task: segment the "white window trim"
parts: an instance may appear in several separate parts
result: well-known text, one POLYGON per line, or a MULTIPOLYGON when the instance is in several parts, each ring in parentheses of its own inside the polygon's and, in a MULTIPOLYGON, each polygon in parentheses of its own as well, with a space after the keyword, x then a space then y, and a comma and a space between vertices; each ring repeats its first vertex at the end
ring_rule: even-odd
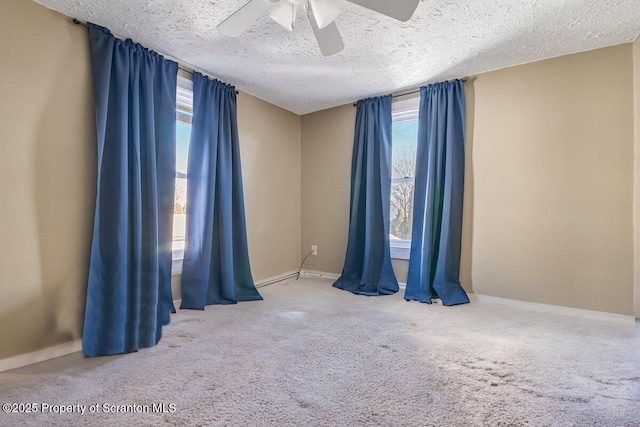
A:
POLYGON ((184 249, 178 249, 172 251, 172 276, 178 275, 182 274, 184 254, 184 249))
MULTIPOLYGON (((193 105, 193 83, 192 79, 179 75, 177 81, 177 105, 185 107, 193 105)), ((183 270, 184 248, 172 249, 172 276, 181 275, 183 270)), ((180 172, 176 172, 176 178, 186 178, 185 174, 180 172)), ((182 240, 173 240, 173 242, 180 241, 184 241, 182 240)), ((189 111, 186 115, 192 115, 189 111)))
POLYGON ((394 100, 392 106, 392 117, 393 123, 402 123, 417 120, 419 115, 420 99, 420 94, 409 96, 394 100))
MULTIPOLYGON (((419 113, 420 96, 418 95, 411 97, 404 97, 399 100, 393 102, 392 107, 392 117, 393 123, 404 123, 417 120, 419 113)), ((393 259, 410 260, 411 240, 390 240, 390 248, 391 258, 393 259)), ((406 182, 413 181, 415 178, 401 178, 392 180, 392 183, 406 182)))
POLYGON ((410 240, 390 240, 390 246, 391 258, 394 259, 409 260, 410 256, 411 242, 410 240))

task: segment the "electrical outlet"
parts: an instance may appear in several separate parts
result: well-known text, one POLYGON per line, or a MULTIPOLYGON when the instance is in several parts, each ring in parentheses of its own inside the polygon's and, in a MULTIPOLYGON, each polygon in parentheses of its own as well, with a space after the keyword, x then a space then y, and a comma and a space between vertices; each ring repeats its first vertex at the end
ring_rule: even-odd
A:
POLYGON ((317 256, 318 254, 318 249, 317 245, 311 245, 312 255, 313 256, 317 256))

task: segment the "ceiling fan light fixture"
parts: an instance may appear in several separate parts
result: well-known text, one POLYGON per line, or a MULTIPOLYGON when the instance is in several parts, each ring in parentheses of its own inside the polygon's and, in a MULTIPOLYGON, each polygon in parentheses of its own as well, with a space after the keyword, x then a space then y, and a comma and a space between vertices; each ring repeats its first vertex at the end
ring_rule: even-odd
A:
POLYGON ((316 22, 319 29, 323 29, 333 22, 341 11, 335 5, 332 0, 309 0, 309 5, 311 9, 311 13, 316 22))
POLYGON ((294 27, 294 23, 296 18, 298 5, 287 1, 280 1, 280 3, 273 9, 269 15, 269 17, 281 26, 289 31, 292 31, 294 27))

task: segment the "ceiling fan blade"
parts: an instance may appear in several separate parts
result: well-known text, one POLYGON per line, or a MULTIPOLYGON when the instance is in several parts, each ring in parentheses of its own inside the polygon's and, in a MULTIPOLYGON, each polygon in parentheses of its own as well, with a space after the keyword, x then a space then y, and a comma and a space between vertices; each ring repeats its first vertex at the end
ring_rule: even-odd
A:
POLYGON ((323 29, 336 19, 340 11, 335 5, 332 0, 309 0, 309 5, 311 9, 316 22, 319 28, 323 29))
POLYGON ((297 13, 298 5, 296 5, 287 1, 281 1, 275 9, 273 9, 269 15, 270 18, 287 30, 292 31, 293 29, 297 13))
POLYGON ((396 0, 392 1, 384 0, 346 0, 348 1, 374 11, 404 22, 410 19, 419 4, 420 0, 396 0))
POLYGON ((261 17, 267 14, 277 3, 269 0, 252 0, 234 13, 217 26, 218 31, 230 37, 237 37, 243 33, 261 17))
POLYGON ((319 28, 313 15, 309 12, 309 20, 314 33, 321 52, 323 56, 330 56, 341 52, 344 48, 344 44, 335 21, 331 23, 322 29, 319 28))

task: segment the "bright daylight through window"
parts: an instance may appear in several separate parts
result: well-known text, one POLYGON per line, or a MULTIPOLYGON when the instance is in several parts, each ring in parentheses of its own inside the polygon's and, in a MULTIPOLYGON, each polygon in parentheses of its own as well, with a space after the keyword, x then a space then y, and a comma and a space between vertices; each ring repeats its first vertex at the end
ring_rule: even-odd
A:
POLYGON ((408 99, 402 99, 393 103, 392 116, 393 120, 392 129, 392 182, 391 187, 390 226, 389 233, 392 258, 409 259, 412 224, 414 188, 417 142, 418 116, 420 97, 408 99))
POLYGON ((176 152, 176 181, 173 226, 173 274, 180 274, 182 269, 182 261, 184 253, 185 241, 186 215, 187 177, 188 151, 191 129, 193 105, 192 81, 178 76, 177 103, 176 152))

